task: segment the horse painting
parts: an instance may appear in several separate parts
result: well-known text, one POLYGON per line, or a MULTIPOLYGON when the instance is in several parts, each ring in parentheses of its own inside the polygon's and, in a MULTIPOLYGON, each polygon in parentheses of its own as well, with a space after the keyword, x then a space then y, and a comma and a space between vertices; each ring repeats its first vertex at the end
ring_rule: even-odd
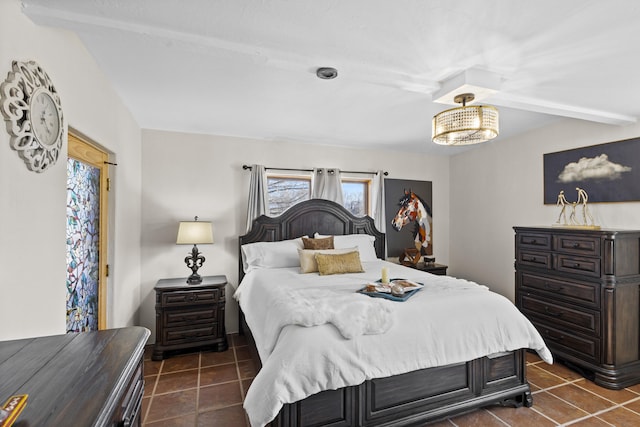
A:
POLYGON ((400 231, 402 227, 411 222, 415 222, 414 239, 416 249, 422 254, 430 255, 431 234, 432 214, 430 206, 411 190, 404 190, 404 194, 400 199, 398 204, 400 207, 396 215, 392 221, 392 226, 396 231, 400 231))

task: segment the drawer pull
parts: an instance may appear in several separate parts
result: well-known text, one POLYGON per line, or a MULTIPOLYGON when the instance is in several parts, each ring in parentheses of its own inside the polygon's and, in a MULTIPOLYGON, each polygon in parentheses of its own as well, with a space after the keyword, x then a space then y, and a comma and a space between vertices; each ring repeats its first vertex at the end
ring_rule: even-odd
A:
POLYGON ((579 268, 580 267, 580 263, 574 263, 573 267, 575 268, 579 268))
POLYGON ((576 243, 573 244, 573 248, 580 248, 580 244, 576 242, 576 243))
POLYGON ((191 302, 192 302, 196 299, 196 295, 195 294, 191 294, 188 296, 188 300, 191 302))
POLYGON ((551 310, 550 309, 548 306, 545 306, 545 313, 551 316, 558 317, 560 317, 564 314, 561 312, 555 312, 551 310))
POLYGON ((531 242, 531 244, 536 244, 537 242, 537 240, 536 239, 532 239, 531 242))
POLYGON ((550 284, 547 282, 544 283, 544 288, 548 290, 555 291, 559 291, 563 289, 563 286, 554 286, 550 284))

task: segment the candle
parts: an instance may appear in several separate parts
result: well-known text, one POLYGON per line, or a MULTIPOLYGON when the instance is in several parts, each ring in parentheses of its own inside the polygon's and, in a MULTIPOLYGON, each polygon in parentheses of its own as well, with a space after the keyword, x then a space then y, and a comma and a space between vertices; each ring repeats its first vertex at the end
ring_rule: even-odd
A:
POLYGON ((381 273, 381 282, 385 284, 389 283, 388 268, 389 267, 383 267, 381 273))

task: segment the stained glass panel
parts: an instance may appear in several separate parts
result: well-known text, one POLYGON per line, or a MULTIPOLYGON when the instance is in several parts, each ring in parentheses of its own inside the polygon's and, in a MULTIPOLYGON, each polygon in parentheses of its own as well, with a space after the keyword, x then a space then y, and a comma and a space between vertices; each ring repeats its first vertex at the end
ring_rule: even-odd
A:
POLYGON ((99 257, 100 175, 100 169, 71 158, 69 158, 67 164, 67 230, 66 234, 67 254, 67 295, 66 306, 67 332, 78 332, 98 330, 99 257))

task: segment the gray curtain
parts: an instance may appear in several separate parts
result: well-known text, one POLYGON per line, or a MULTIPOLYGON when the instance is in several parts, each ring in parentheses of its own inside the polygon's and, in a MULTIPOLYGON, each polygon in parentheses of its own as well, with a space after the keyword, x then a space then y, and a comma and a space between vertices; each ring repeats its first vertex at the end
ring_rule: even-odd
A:
POLYGON ((372 215, 376 228, 380 231, 384 233, 386 232, 385 219, 384 192, 384 171, 378 170, 372 181, 372 192, 371 196, 372 204, 372 215))
POLYGON ((314 168, 312 180, 312 198, 317 198, 331 200, 343 206, 343 195, 342 190, 340 170, 333 168, 314 168))
POLYGON ((268 213, 268 202, 267 197, 268 193, 267 182, 265 167, 262 165, 253 164, 251 168, 251 172, 247 214, 247 221, 246 232, 250 231, 253 220, 261 215, 268 213))

